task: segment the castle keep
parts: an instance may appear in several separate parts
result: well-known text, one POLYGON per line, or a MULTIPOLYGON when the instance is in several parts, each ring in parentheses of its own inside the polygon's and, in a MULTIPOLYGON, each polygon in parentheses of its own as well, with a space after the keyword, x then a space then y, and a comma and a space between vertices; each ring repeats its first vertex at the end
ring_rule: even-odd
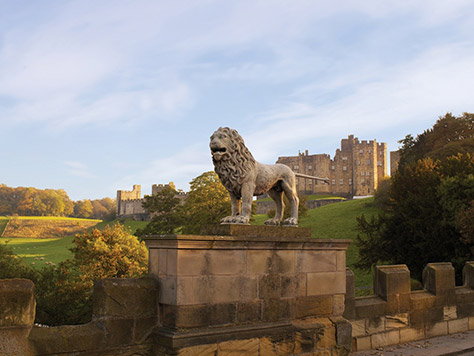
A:
POLYGON ((332 160, 328 154, 319 154, 309 155, 307 150, 303 153, 299 153, 298 156, 279 157, 276 163, 281 163, 290 167, 294 172, 324 178, 329 178, 329 184, 320 181, 302 178, 297 178, 296 184, 299 194, 307 194, 324 193, 351 196, 363 196, 373 194, 380 180, 387 175, 387 143, 377 143, 376 140, 364 141, 360 141, 351 134, 347 139, 341 139, 341 148, 336 150, 336 154, 332 160))
MULTIPOLYGON (((141 196, 141 185, 133 185, 132 191, 120 190, 117 191, 117 218, 131 218, 138 220, 144 221, 150 219, 150 214, 144 209, 142 205, 143 199, 141 196)), ((160 192, 166 187, 170 187, 176 190, 174 183, 170 182, 169 184, 152 184, 152 195, 155 195, 160 192)), ((177 196, 183 200, 186 198, 187 194, 181 190, 177 190, 177 196)))

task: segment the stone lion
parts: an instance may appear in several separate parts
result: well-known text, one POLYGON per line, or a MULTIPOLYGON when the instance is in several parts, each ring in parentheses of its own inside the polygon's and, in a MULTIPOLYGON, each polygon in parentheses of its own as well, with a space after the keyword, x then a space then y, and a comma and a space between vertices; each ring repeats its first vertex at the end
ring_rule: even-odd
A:
POLYGON ((267 192, 276 204, 276 213, 274 218, 265 221, 265 225, 279 225, 284 216, 283 191, 291 204, 291 216, 283 221, 282 225, 297 226, 298 222, 298 208, 299 200, 297 195, 295 174, 288 166, 281 164, 268 165, 257 162, 245 145, 243 139, 236 130, 221 126, 210 138, 210 149, 215 170, 224 186, 228 191, 231 199, 232 215, 222 219, 220 224, 248 224, 250 219, 253 196, 261 195, 267 192))

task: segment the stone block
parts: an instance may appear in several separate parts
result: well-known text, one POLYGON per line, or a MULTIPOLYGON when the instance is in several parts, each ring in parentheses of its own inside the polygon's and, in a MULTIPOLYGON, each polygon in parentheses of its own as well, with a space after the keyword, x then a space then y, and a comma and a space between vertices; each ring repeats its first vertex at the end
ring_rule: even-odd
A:
POLYGON ((409 326, 408 315, 408 313, 399 313, 401 314, 393 315, 386 315, 385 318, 385 328, 387 329, 404 328, 408 326, 409 326))
POLYGON ((334 272, 338 271, 337 258, 337 251, 320 251, 303 250, 299 251, 296 251, 296 272, 334 272))
POLYGON ((356 337, 355 340, 354 345, 355 343, 355 350, 352 351, 357 351, 368 350, 372 349, 371 338, 371 336, 363 336, 361 337, 356 337))
POLYGON ((394 265, 390 266, 376 266, 374 280, 374 292, 384 300, 388 300, 387 296, 393 295, 406 294, 410 293, 410 272, 406 265, 394 265))
POLYGON ((259 356, 275 356, 292 355, 294 350, 295 345, 293 337, 290 335, 275 335, 277 336, 265 337, 260 338, 260 342, 259 349, 260 351, 259 356))
POLYGON ((356 315, 355 310, 355 277, 353 272, 348 268, 346 268, 346 285, 345 304, 343 316, 348 319, 355 319, 356 315))
POLYGON ((448 320, 457 319, 457 307, 455 306, 445 306, 443 309, 443 318, 444 320, 448 320))
POLYGON ((342 271, 346 270, 346 252, 344 251, 337 251, 336 254, 337 261, 336 268, 337 271, 342 271))
POLYGON ((464 332, 469 330, 469 319, 467 318, 461 318, 463 319, 449 320, 448 321, 448 334, 452 334, 464 332))
POLYGON ((427 292, 421 291, 423 292, 415 292, 411 293, 411 309, 414 310, 420 310, 432 308, 435 306, 436 298, 436 297, 431 294, 427 292))
POLYGON ((271 250, 248 250, 247 253, 247 273, 251 275, 255 275, 268 274, 270 269, 271 263, 271 250))
POLYGON ((465 286, 471 289, 474 289, 474 261, 470 261, 466 262, 464 267, 463 270, 463 276, 464 286, 465 286))
POLYGON ((179 349, 176 353, 176 356, 215 356, 217 353, 217 344, 207 344, 205 345, 199 345, 187 347, 179 349))
POLYGON ((336 329, 334 325, 331 325, 324 328, 321 328, 316 331, 316 349, 322 349, 334 347, 337 343, 336 338, 336 329))
POLYGON ((279 298, 269 299, 263 300, 262 305, 262 321, 269 322, 293 319, 295 315, 295 300, 291 298, 287 299, 279 298))
POLYGON ((423 313, 423 319, 425 324, 435 323, 444 320, 444 308, 442 307, 436 307, 438 308, 433 308, 424 310, 423 313))
POLYGON ((245 250, 211 250, 205 253, 204 258, 206 262, 205 265, 205 269, 201 271, 200 275, 206 274, 215 275, 242 275, 246 273, 247 265, 247 254, 245 250))
MULTIPOLYGON (((178 250, 176 249, 168 249, 166 255, 166 275, 173 275, 171 276, 177 275, 178 265, 178 250)), ((148 249, 151 251, 154 249, 150 248, 148 249)))
POLYGON ((36 305, 34 297, 34 285, 32 281, 25 279, 5 279, 0 281, 0 327, 19 326, 25 326, 30 327, 33 325, 35 317, 35 307, 36 305))
POLYGON ((404 328, 400 329, 400 343, 405 343, 407 342, 421 340, 425 338, 424 328, 415 328, 412 327, 408 328, 404 328))
POLYGON ((361 319, 359 320, 351 320, 352 330, 352 336, 355 337, 363 336, 367 335, 366 328, 366 319, 361 319))
POLYGON ((392 331, 388 331, 381 333, 371 335, 371 338, 372 348, 385 347, 383 346, 394 345, 400 343, 400 334, 399 330, 390 330, 392 331))
POLYGON ((456 287, 455 290, 456 300, 456 304, 465 304, 469 303, 474 304, 474 290, 470 288, 466 287, 456 287))
POLYGON ((301 318, 313 316, 313 317, 322 316, 327 316, 332 315, 333 309, 333 296, 313 296, 309 297, 302 297, 296 298, 296 317, 301 318))
POLYGON ((356 317, 359 319, 366 318, 370 318, 377 317, 385 315, 385 309, 387 302, 378 297, 366 297, 362 298, 358 298, 355 302, 356 317))
POLYGON ((338 316, 336 317, 330 317, 331 321, 335 324, 336 330, 336 345, 339 347, 344 347, 350 350, 351 346, 352 336, 352 326, 350 322, 346 319, 342 317, 338 316))
POLYGON ((469 317, 468 320, 468 324, 469 330, 474 330, 474 317, 469 317))
POLYGON ((267 274, 265 275, 261 275, 258 279, 258 298, 263 299, 275 298, 279 298, 282 294, 281 285, 281 278, 279 275, 271 274, 267 274))
POLYGON ((105 329, 106 341, 106 345, 111 347, 115 347, 120 346, 129 345, 133 344, 133 340, 134 320, 129 318, 119 318, 115 319, 109 318, 97 319, 97 323, 101 329, 105 329))
POLYGON ((371 318, 366 320, 366 330, 367 334, 371 335, 372 334, 383 332, 385 331, 385 318, 383 317, 374 317, 376 318, 371 318))
POLYGON ((307 278, 307 296, 322 295, 345 294, 346 283, 345 279, 346 273, 345 271, 343 272, 330 272, 312 273, 308 273, 307 278))
POLYGON ((139 318, 134 320, 134 327, 133 340, 135 344, 141 344, 145 342, 145 341, 151 334, 154 329, 158 324, 158 315, 154 316, 155 317, 139 318))
POLYGON ((230 225, 214 225, 202 226, 201 235, 212 235, 235 236, 255 238, 270 238, 275 237, 292 239, 297 238, 311 238, 311 228, 281 226, 266 226, 244 225, 228 224, 230 225))
POLYGON ((165 304, 178 305, 187 305, 196 304, 195 297, 194 285, 194 281, 192 276, 183 277, 171 276, 161 276, 158 281, 159 288, 158 299, 159 303, 165 304))
POLYGON ((0 327, 0 355, 5 356, 36 356, 37 354, 34 349, 28 338, 30 331, 30 327, 0 327))
POLYGON ((306 296, 306 274, 301 273, 296 275, 283 275, 280 277, 281 293, 281 297, 286 298, 291 298, 306 296))
POLYGON ((302 330, 295 332, 295 339, 294 354, 296 354, 309 353, 313 351, 315 347, 315 335, 314 330, 302 330))
POLYGON ((197 305, 180 306, 168 305, 160 305, 160 319, 163 326, 173 329, 183 329, 209 326, 228 325, 232 325, 236 323, 236 305, 231 303, 229 304, 197 305))
POLYGON ((157 282, 151 278, 127 279, 121 278, 101 279, 94 285, 93 296, 93 315, 97 317, 107 316, 128 317, 138 316, 137 317, 153 316, 157 314, 156 302, 157 288, 157 282))
POLYGON ((262 309, 261 301, 254 301, 256 302, 238 303, 236 305, 236 323, 243 324, 260 321, 261 317, 262 309))
POLYGON ((334 295, 333 298, 333 310, 332 315, 335 316, 342 316, 344 312, 345 306, 345 299, 344 295, 340 294, 338 295, 334 295))
POLYGON ((246 355, 253 356, 251 355, 258 356, 259 354, 259 338, 252 338, 254 339, 240 340, 236 340, 221 342, 217 344, 217 355, 221 356, 234 355, 246 355))
POLYGON ((450 293, 454 293, 455 282, 455 278, 454 269, 451 263, 430 263, 423 269, 423 279, 424 289, 433 294, 438 296, 443 294, 450 293))
POLYGON ((157 277, 161 275, 166 275, 167 271, 166 270, 167 257, 166 256, 167 250, 158 249, 154 249, 149 251, 149 275, 157 277))
MULTIPOLYGON (((82 325, 51 327, 47 328, 43 327, 35 327, 32 329, 29 337, 36 351, 36 355, 48 355, 63 354, 75 352, 105 348, 106 344, 106 331, 99 325, 95 323, 89 323, 82 325)), ((127 331, 131 334, 131 328, 127 331)))
MULTIPOLYGON (((178 250, 176 256, 176 273, 169 275, 190 276, 195 276, 206 275, 210 274, 210 252, 206 250, 178 250)), ((174 264, 174 260, 172 263, 174 264)))
POLYGON ((428 338, 445 335, 449 334, 448 333, 448 328, 446 320, 441 322, 436 323, 432 324, 429 324, 425 326, 425 336, 428 338))
POLYGON ((418 309, 420 310, 413 310, 409 312, 409 321, 411 326, 420 327, 424 325, 424 310, 418 309))
POLYGON ((201 276, 199 277, 193 277, 194 304, 225 303, 251 301, 255 300, 257 297, 257 278, 226 276, 201 276))
POLYGON ((474 316, 474 304, 472 303, 468 303, 470 304, 461 304, 457 306, 457 317, 460 318, 464 318, 474 316))

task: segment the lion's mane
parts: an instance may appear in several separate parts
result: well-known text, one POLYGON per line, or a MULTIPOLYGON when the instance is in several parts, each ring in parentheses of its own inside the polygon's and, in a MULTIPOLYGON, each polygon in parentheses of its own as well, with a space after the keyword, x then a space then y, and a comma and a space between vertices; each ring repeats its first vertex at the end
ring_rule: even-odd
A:
POLYGON ((225 127, 220 127, 213 135, 219 134, 227 136, 231 145, 227 149, 226 154, 219 160, 213 160, 215 170, 226 189, 233 192, 237 197, 241 197, 241 187, 244 180, 248 174, 256 169, 256 161, 246 146, 243 139, 236 130, 225 127))

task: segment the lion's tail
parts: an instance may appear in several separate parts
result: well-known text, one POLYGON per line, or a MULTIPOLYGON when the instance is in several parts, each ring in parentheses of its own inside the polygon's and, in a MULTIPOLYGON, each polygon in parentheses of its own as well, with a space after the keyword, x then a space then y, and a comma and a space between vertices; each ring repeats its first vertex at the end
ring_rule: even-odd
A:
POLYGON ((324 178, 312 176, 299 173, 296 173, 295 171, 295 176, 297 177, 309 179, 324 181, 325 183, 329 184, 329 178, 324 178))

